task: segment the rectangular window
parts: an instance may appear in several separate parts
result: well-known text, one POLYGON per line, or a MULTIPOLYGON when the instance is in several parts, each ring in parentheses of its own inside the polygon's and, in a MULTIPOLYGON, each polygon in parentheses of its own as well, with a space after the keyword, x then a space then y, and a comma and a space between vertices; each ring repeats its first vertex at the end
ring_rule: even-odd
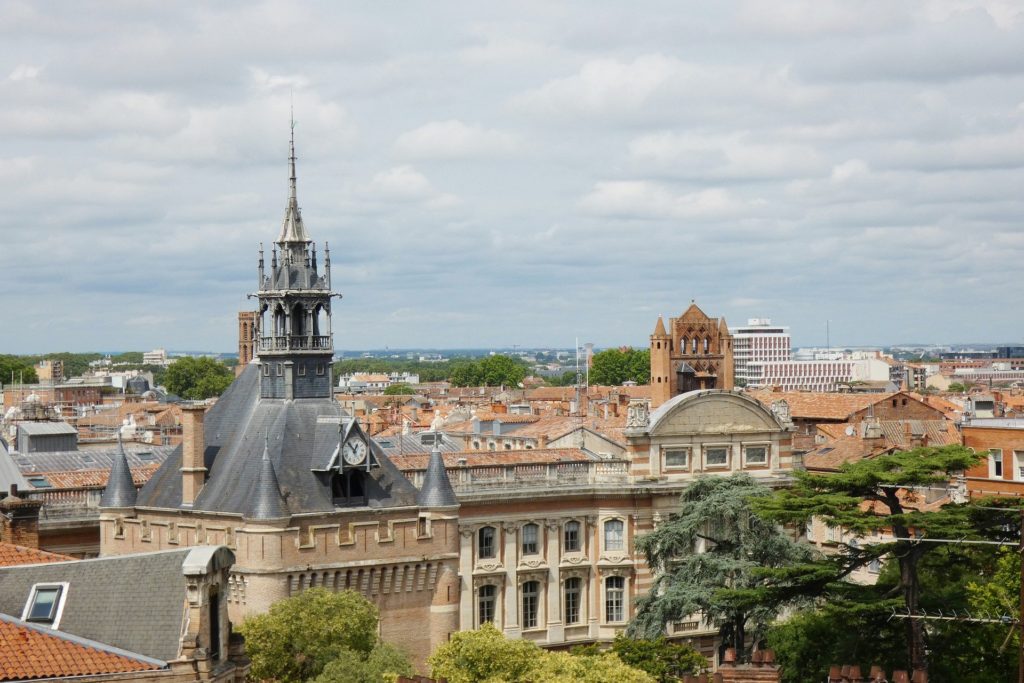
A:
POLYGON ((539 582, 535 581, 528 581, 523 584, 522 591, 522 607, 523 629, 536 628, 538 622, 539 582))
POLYGON ((604 546, 606 551, 620 551, 624 550, 624 524, 622 520, 607 520, 604 525, 604 546))
POLYGON ((625 581, 623 577, 619 577, 613 576, 606 579, 605 609, 607 622, 620 622, 624 621, 624 587, 625 581))
POLYGON ((564 624, 578 624, 580 620, 581 588, 582 580, 579 578, 567 578, 564 583, 564 624))
POLYGON ((669 449, 665 451, 665 469, 685 469, 689 467, 689 451, 686 449, 669 449))
POLYGON ((1002 449, 990 449, 990 478, 1003 478, 1003 464, 1002 449))
POLYGON ((538 537, 539 527, 535 524, 525 524, 521 530, 522 537, 521 548, 522 555, 532 555, 538 553, 538 537))
POLYGON ((495 528, 488 526, 480 529, 478 533, 478 556, 482 559, 489 559, 495 557, 495 528))
POLYGON ((705 463, 707 467, 728 467, 728 447, 708 447, 705 452, 705 463))
POLYGON ((33 588, 25 608, 23 620, 55 626, 61 601, 63 586, 59 585, 37 585, 33 588))
POLYGON ((269 376, 270 374, 270 364, 268 363, 264 363, 263 366, 263 375, 265 376, 269 376))
POLYGON ((317 363, 316 372, 317 376, 323 376, 325 373, 325 364, 321 362, 317 363))
POLYGON ((277 363, 276 366, 276 375, 280 377, 281 376, 283 376, 283 367, 284 367, 282 363, 277 363))
POLYGON ((768 457, 768 450, 766 446, 749 446, 744 449, 744 457, 746 465, 762 466, 767 465, 768 457))
POLYGON ((581 550, 580 533, 580 523, 575 521, 570 521, 565 524, 563 538, 563 552, 577 552, 581 550))
POLYGON ((306 365, 303 361, 297 364, 297 375, 301 377, 306 375, 306 365))
POLYGON ((480 625, 494 621, 495 616, 496 588, 494 585, 484 585, 479 588, 478 607, 478 617, 480 625))
POLYGON ((1024 451, 1014 451, 1014 455, 1013 455, 1015 462, 1017 474, 1017 480, 1020 481, 1024 480, 1024 451))

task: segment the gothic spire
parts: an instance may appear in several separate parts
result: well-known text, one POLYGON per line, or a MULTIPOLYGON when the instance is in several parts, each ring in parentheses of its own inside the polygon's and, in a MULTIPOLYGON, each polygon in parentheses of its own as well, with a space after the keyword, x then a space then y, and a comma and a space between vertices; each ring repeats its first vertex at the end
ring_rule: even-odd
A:
POLYGON ((296 162, 294 135, 295 122, 293 115, 290 124, 291 133, 290 140, 290 154, 289 158, 290 168, 290 193, 282 228, 278 243, 310 243, 303 224, 297 200, 297 185, 296 162))

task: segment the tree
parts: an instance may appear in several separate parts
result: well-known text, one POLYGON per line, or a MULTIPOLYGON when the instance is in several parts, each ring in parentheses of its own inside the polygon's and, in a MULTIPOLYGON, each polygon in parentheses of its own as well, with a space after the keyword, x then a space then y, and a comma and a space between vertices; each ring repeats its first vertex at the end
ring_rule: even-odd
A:
POLYGON ((246 641, 246 651, 252 662, 252 679, 282 683, 300 683, 324 676, 320 683, 368 683, 373 680, 373 672, 402 673, 409 671, 408 661, 396 650, 379 642, 377 635, 378 613, 376 606, 354 591, 333 592, 320 588, 312 588, 290 598, 274 603, 268 612, 245 619, 239 628, 246 641), (345 678, 346 670, 354 677, 345 678))
POLYGON ((654 683, 653 679, 642 671, 629 667, 612 654, 587 657, 576 657, 564 652, 559 653, 544 651, 532 642, 520 639, 508 640, 493 624, 487 623, 477 630, 453 633, 449 641, 438 648, 428 659, 434 678, 446 678, 449 683, 595 683, 654 683))
POLYGON ((460 361, 452 366, 451 373, 449 379, 450 383, 454 386, 458 387, 481 386, 481 377, 479 365, 473 361, 460 361))
POLYGON ((453 365, 450 380, 451 384, 459 387, 476 386, 516 386, 522 382, 526 375, 527 369, 525 365, 517 359, 506 355, 496 354, 477 361, 461 361, 453 365))
POLYGON ((650 374, 650 349, 636 350, 628 347, 623 349, 607 349, 593 355, 589 375, 591 384, 618 386, 627 381, 633 381, 639 384, 645 384, 649 382, 650 374))
POLYGON ((383 393, 385 395, 411 395, 415 394, 415 390, 410 385, 402 383, 398 383, 388 386, 383 393))
POLYGON ((627 630, 632 635, 655 638, 663 634, 666 623, 683 620, 691 614, 702 613, 704 618, 719 627, 723 640, 744 653, 749 630, 757 641, 777 616, 779 606, 762 591, 768 580, 759 570, 766 567, 779 568, 810 560, 812 549, 793 540, 783 529, 752 514, 750 500, 770 498, 772 491, 748 475, 741 473, 727 477, 709 476, 696 479, 681 495, 681 510, 650 533, 638 538, 636 544, 657 576, 651 589, 637 601, 637 614, 627 630), (757 595, 759 599, 750 599, 744 604, 735 603, 723 589, 738 591, 749 597, 757 595), (694 552, 703 543, 704 552, 694 552))
MULTIPOLYGON (((615 638, 610 649, 623 663, 647 673, 659 683, 675 683, 685 675, 698 674, 707 669, 708 663, 705 657, 688 645, 669 641, 663 636, 653 639, 635 639, 620 633, 615 638)), ((597 644, 575 647, 571 653, 580 656, 592 656, 602 653, 600 648, 597 644)))
MULTIPOLYGON (((795 481, 792 487, 753 501, 754 509, 766 519, 802 526, 814 517, 853 536, 865 536, 879 532, 892 534, 894 542, 865 545, 845 544, 839 554, 776 573, 778 584, 774 590, 776 599, 804 595, 820 597, 849 593, 851 588, 846 580, 851 572, 881 558, 892 557, 898 576, 894 589, 905 609, 916 614, 921 606, 921 581, 919 570, 923 558, 942 544, 920 543, 918 537, 963 538, 974 533, 966 506, 946 506, 934 511, 918 511, 923 497, 915 492, 923 487, 946 487, 954 473, 966 470, 980 459, 967 448, 955 446, 924 447, 845 464, 838 473, 822 474, 794 471, 795 481)), ((924 624, 920 619, 905 619, 908 664, 915 669, 928 669, 924 624)))
POLYGON ((965 393, 971 388, 967 384, 959 382, 951 382, 949 385, 947 391, 955 393, 965 393))
POLYGON ((17 356, 11 355, 0 355, 0 384, 4 384, 12 382, 17 383, 36 383, 38 380, 35 370, 31 362, 17 356))
POLYGON ((218 396, 225 391, 234 379, 232 371, 217 361, 207 357, 196 358, 192 357, 182 357, 169 365, 163 378, 168 391, 187 399, 198 400, 218 396))

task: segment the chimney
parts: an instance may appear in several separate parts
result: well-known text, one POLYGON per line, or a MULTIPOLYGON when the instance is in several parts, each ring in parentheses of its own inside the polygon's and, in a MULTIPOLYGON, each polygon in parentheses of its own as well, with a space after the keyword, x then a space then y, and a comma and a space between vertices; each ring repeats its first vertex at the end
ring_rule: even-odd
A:
POLYGON ((20 498, 16 484, 11 484, 9 495, 0 500, 0 541, 25 547, 39 549, 39 516, 42 505, 41 501, 20 498))
POLYGON ((181 466, 182 480, 182 504, 188 506, 192 505, 205 483, 207 471, 204 458, 205 444, 203 427, 206 407, 202 405, 189 405, 182 407, 182 419, 183 433, 181 466))

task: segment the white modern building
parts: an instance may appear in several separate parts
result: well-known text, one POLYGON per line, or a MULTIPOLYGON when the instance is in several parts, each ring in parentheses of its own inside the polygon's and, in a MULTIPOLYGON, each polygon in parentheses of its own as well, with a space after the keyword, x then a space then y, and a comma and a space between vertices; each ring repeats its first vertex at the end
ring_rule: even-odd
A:
POLYGON ((790 332, 787 326, 772 325, 771 320, 767 318, 749 318, 746 326, 730 328, 730 333, 733 337, 734 376, 738 385, 751 385, 751 378, 749 364, 790 360, 792 356, 790 332))
POLYGON ((799 360, 752 362, 748 365, 748 387, 780 387, 783 391, 798 390, 820 392, 829 392, 836 391, 840 384, 855 382, 881 382, 890 381, 890 364, 875 354, 857 353, 850 358, 834 360, 799 360))

